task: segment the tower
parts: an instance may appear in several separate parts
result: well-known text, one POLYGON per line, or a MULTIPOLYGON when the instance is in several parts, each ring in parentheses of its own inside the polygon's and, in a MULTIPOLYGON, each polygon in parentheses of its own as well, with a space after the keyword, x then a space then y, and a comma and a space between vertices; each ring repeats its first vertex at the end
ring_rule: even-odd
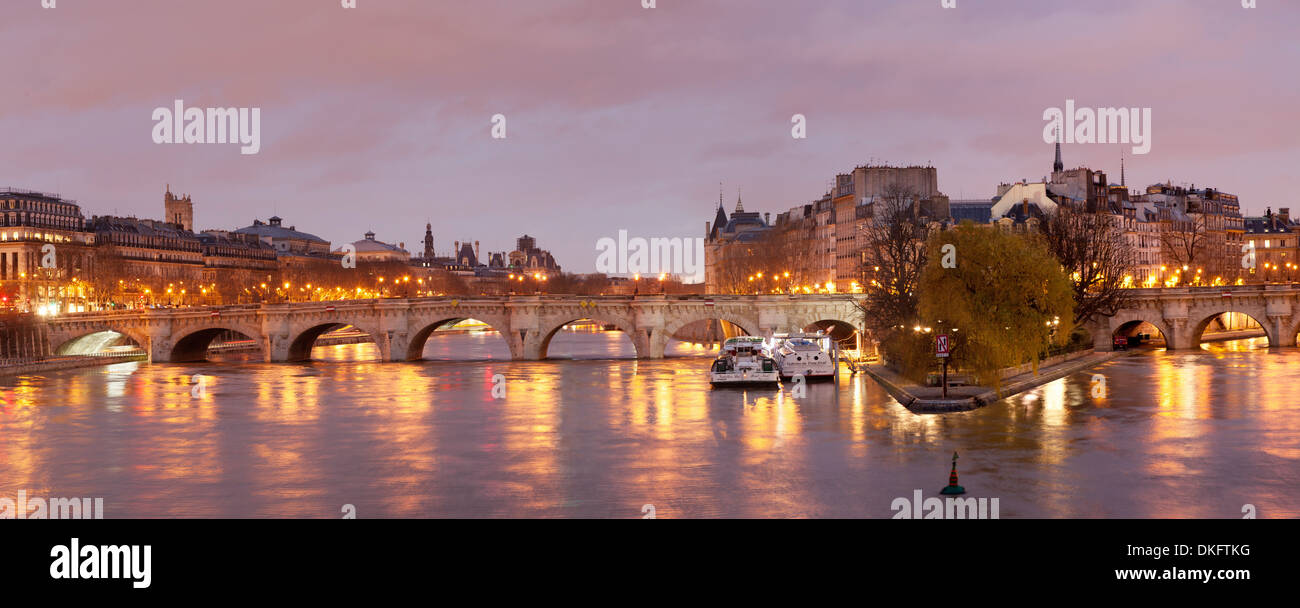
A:
POLYGON ((187 195, 182 198, 177 197, 170 192, 170 188, 168 183, 165 193, 165 214, 164 218, 166 222, 177 225, 188 231, 193 231, 193 206, 190 196, 187 195))
POLYGON ((431 229, 431 223, 426 223, 426 232, 423 240, 424 250, 424 260, 431 263, 435 257, 434 248, 434 241, 431 229))
POLYGON ((1057 141, 1055 145, 1055 161, 1053 167, 1053 173, 1059 173, 1063 171, 1064 167, 1062 160, 1061 145, 1061 128, 1058 124, 1057 135, 1057 141))

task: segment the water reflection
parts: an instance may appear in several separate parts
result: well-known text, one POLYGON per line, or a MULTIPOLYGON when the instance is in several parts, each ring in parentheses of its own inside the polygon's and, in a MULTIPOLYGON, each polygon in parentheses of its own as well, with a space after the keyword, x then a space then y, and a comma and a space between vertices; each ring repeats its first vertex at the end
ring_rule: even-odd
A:
POLYGON ((913 415, 865 377, 843 374, 837 383, 810 384, 804 398, 773 390, 711 389, 707 381, 708 349, 674 342, 668 360, 635 360, 630 339, 618 332, 561 333, 551 342, 556 361, 510 362, 503 337, 493 333, 455 332, 431 337, 422 363, 380 364, 370 344, 317 347, 311 363, 267 365, 233 355, 200 364, 149 365, 133 363, 0 380, 0 495, 103 496, 107 516, 338 517, 343 504, 355 504, 361 517, 640 517, 643 504, 654 504, 659 517, 890 517, 890 501, 919 487, 931 495, 946 483, 950 453, 960 451, 961 481, 974 496, 1001 497, 1001 516, 1238 517, 1243 503, 1256 504, 1262 517, 1300 516, 1293 492, 1300 453, 1300 420, 1293 388, 1300 379, 1300 351, 1226 343, 1198 351, 1143 351, 971 413, 913 415), (194 374, 209 376, 204 396, 191 395, 194 374), (1092 375, 1103 374, 1108 392, 1094 397, 1092 375), (493 398, 496 377, 504 378, 505 398, 493 398))

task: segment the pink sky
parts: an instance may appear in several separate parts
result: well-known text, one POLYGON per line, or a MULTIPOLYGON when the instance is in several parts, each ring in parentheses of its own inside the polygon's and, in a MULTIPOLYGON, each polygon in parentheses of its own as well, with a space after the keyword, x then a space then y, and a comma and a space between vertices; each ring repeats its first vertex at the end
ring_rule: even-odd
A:
POLYGON ((529 232, 569 271, 593 271, 596 239, 627 229, 635 236, 700 236, 724 181, 729 212, 741 187, 747 210, 778 212, 821 196, 835 175, 869 161, 936 165, 941 189, 952 198, 990 198, 999 182, 1040 178, 1050 171, 1053 150, 1042 141, 1043 111, 1073 98, 1080 107, 1150 107, 1153 115, 1151 153, 1134 157, 1120 144, 1067 145, 1065 164, 1106 170, 1116 182, 1123 150, 1131 188, 1165 180, 1214 187, 1240 195, 1245 213, 1300 205, 1294 191, 1300 106, 1300 2, 1260 0, 1258 9, 1242 9, 1239 0, 959 0, 957 9, 942 9, 939 0, 661 0, 649 11, 637 0, 359 0, 357 10, 344 10, 337 0, 58 0, 56 9, 41 9, 40 0, 5 0, 0 7, 0 76, 7 85, 0 107, 0 185, 57 192, 81 202, 84 213, 161 217, 164 183, 195 198, 197 228, 238 228, 277 213, 288 223, 338 243, 359 239, 367 229, 414 251, 429 220, 441 255, 457 240, 480 240, 484 251, 512 250, 516 236, 529 232), (188 105, 262 108, 261 153, 243 157, 235 145, 157 145, 151 141, 151 112, 179 98, 188 105), (808 139, 790 138, 790 117, 797 112, 808 117, 808 139), (490 117, 507 116, 508 139, 490 138, 490 117))

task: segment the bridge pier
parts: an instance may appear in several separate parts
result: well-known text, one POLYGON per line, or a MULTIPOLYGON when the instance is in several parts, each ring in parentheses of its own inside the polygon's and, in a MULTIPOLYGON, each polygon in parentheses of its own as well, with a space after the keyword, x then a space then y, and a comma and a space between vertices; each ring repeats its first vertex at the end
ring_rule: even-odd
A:
POLYGON ((654 345, 656 332, 662 332, 662 329, 649 328, 645 327, 638 327, 633 329, 631 337, 634 344, 635 351, 637 359, 660 359, 664 358, 665 345, 661 345, 657 350, 654 345))
POLYGON ((1297 346, 1296 333, 1288 330, 1292 327, 1291 322, 1291 315, 1269 315, 1267 322, 1263 323, 1268 334, 1270 347, 1292 347, 1297 346))
POLYGON ((667 344, 672 337, 665 328, 662 327, 652 330, 645 343, 645 351, 638 349, 638 353, 645 352, 645 358, 660 359, 664 358, 667 344))
POLYGON ((410 351, 412 339, 410 335, 405 331, 388 330, 384 332, 387 343, 387 349, 381 347, 380 352, 383 361, 392 362, 404 362, 412 360, 410 351))
POLYGON ((1113 351, 1113 334, 1108 325, 1102 326, 1098 326, 1094 324, 1090 326, 1094 344, 1094 351, 1098 352, 1113 351))
POLYGON ((268 332, 260 337, 264 361, 268 363, 281 363, 289 361, 290 339, 287 334, 273 333, 268 332))
POLYGON ((171 363, 171 344, 165 337, 150 335, 146 339, 146 343, 140 345, 147 354, 149 363, 171 363))
POLYGON ((538 329, 533 328, 510 330, 509 343, 512 360, 522 360, 535 361, 543 359, 542 352, 545 338, 538 329))

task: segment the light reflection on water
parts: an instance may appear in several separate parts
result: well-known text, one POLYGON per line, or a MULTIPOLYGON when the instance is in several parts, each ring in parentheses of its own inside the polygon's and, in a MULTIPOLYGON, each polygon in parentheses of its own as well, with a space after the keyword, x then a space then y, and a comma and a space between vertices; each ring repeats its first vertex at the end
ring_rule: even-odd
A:
POLYGON ((999 497, 1002 517, 1239 517, 1244 503, 1255 504, 1261 517, 1300 516, 1294 493, 1300 456, 1300 420, 1294 388, 1300 380, 1300 351, 1223 343, 1202 351, 1140 352, 971 413, 912 415, 866 377, 843 374, 838 384, 810 384, 805 399, 772 390, 714 390, 707 385, 708 350, 674 343, 669 360, 637 361, 630 339, 618 332, 563 332, 551 343, 552 362, 512 362, 498 334, 475 332, 434 336, 419 364, 379 364, 370 344, 317 347, 314 363, 264 365, 247 356, 199 364, 147 365, 133 363, 1 380, 0 496, 103 496, 108 517, 338 517, 343 504, 355 504, 360 517, 640 517, 642 504, 654 504, 658 517, 890 517, 890 501, 920 487, 930 496, 945 484, 952 451, 958 451, 961 482, 973 496, 999 497), (191 375, 209 375, 206 397, 191 398, 191 375), (1094 400, 1090 381, 1094 373, 1106 376, 1108 395, 1094 400), (507 398, 492 399, 493 377, 506 378, 507 398))

